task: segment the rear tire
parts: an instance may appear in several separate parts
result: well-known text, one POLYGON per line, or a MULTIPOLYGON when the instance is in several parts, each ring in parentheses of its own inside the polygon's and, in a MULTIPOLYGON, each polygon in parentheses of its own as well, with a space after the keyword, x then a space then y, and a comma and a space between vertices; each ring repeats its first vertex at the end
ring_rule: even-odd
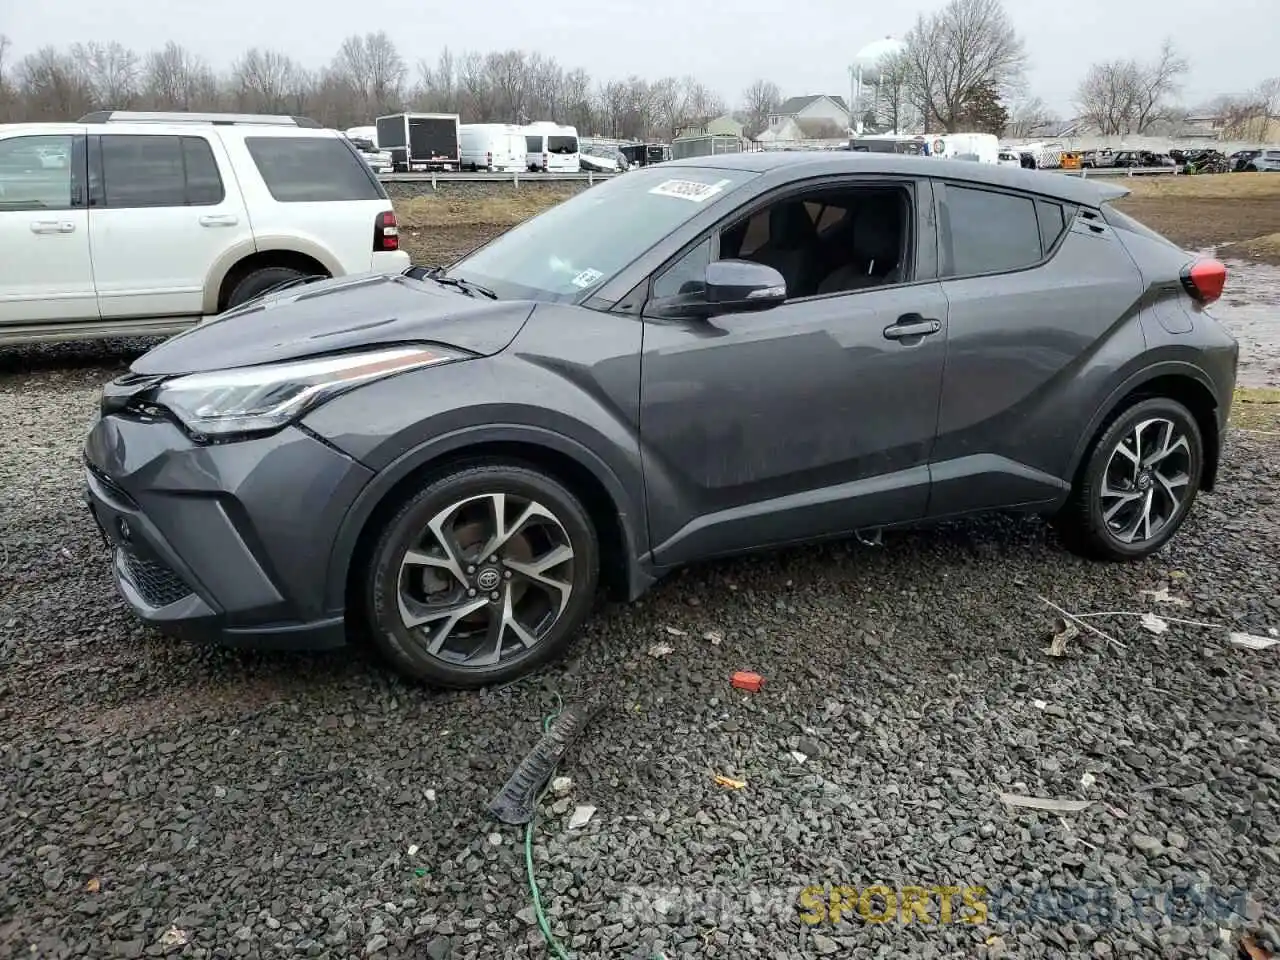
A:
POLYGON ((559 482, 531 468, 505 462, 486 462, 459 467, 438 478, 408 499, 384 526, 374 546, 365 576, 366 612, 375 644, 395 669, 406 677, 440 687, 472 688, 509 682, 563 655, 592 608, 599 581, 598 534, 581 502, 559 482))
POLYGON ((1145 559, 1160 550, 1182 525, 1196 497, 1204 467, 1203 437, 1194 416, 1184 405, 1172 399, 1160 397, 1140 400, 1122 411, 1104 427, 1091 448, 1069 500, 1052 522, 1068 550, 1091 559, 1114 561, 1145 559))
POLYGON ((279 284, 291 281, 306 276, 303 272, 293 268, 280 266, 271 266, 253 270, 235 284, 229 296, 225 309, 230 309, 253 299, 279 284))

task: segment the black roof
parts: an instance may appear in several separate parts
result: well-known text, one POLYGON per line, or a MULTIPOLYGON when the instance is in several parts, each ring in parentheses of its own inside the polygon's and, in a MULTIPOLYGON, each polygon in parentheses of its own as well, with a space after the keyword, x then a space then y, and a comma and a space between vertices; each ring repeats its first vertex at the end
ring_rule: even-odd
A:
POLYGON ((1027 191, 1071 203, 1095 205, 1127 195, 1130 189, 1117 184, 1060 173, 987 163, 900 154, 845 151, 754 151, 702 157, 691 157, 665 162, 664 167, 696 167, 768 173, 784 170, 793 171, 796 179, 840 173, 889 174, 908 176, 924 176, 1027 191))

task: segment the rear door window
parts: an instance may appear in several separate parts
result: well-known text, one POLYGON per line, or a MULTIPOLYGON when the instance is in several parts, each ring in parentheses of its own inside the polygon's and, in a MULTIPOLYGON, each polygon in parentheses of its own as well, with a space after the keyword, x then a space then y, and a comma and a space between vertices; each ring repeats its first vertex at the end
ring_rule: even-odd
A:
POLYGON ((222 202, 226 193, 209 142, 202 137, 159 135, 105 135, 100 138, 101 187, 103 203, 107 208, 130 208, 216 205, 222 202))
POLYGON ((245 144, 272 197, 279 202, 331 202, 385 199, 385 193, 367 165, 354 151, 336 137, 285 137, 253 136, 245 138, 245 144))

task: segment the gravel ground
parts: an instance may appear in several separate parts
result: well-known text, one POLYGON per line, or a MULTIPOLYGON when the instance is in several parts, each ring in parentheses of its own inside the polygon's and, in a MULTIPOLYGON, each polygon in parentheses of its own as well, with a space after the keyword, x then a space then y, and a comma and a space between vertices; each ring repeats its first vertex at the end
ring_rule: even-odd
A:
POLYGON ((1045 653, 1054 618, 1037 594, 1073 611, 1152 611, 1265 635, 1280 625, 1280 423, 1231 434, 1219 492, 1201 499, 1188 526, 1159 559, 1128 567, 1091 565, 1065 555, 1040 521, 1010 518, 887 537, 881 547, 842 544, 696 568, 670 580, 637 605, 607 607, 589 624, 572 660, 528 681, 480 694, 441 694, 407 686, 359 650, 311 657, 236 654, 170 642, 136 625, 112 590, 105 557, 79 501, 78 448, 100 384, 127 363, 135 344, 19 351, 0 363, 0 842, 0 957, 545 957, 526 880, 522 832, 485 821, 482 809, 535 738, 541 717, 583 688, 606 695, 610 706, 561 769, 573 782, 563 798, 548 797, 535 835, 534 859, 552 927, 577 957, 1000 957, 1231 957, 1242 934, 1280 950, 1280 649, 1240 650, 1220 631, 1177 625, 1156 636, 1131 619, 1092 620, 1124 647, 1084 634, 1058 659, 1045 653), (854 911, 837 924, 808 912, 830 894, 800 900, 803 887, 986 887, 987 921, 970 924, 959 896, 948 924, 933 896, 924 922, 871 923, 854 911), (1005 806, 1000 792, 1092 801, 1086 810, 1058 815, 1005 806), (730 689, 729 675, 757 669, 767 680, 756 695, 730 689), (598 808, 585 828, 567 828, 577 804, 598 808), (717 773, 746 783, 739 789, 715 783, 717 773))

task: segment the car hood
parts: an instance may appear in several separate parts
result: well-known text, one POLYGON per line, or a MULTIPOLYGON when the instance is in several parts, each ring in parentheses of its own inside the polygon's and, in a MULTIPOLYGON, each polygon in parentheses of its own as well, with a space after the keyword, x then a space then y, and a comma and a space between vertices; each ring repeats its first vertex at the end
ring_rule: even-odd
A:
POLYGON ((150 350, 131 365, 132 372, 141 376, 176 375, 284 361, 367 346, 409 342, 433 342, 489 356, 502 350, 513 340, 532 312, 533 305, 526 301, 491 301, 427 281, 418 281, 402 275, 362 274, 291 287, 250 302, 197 325, 150 350))

